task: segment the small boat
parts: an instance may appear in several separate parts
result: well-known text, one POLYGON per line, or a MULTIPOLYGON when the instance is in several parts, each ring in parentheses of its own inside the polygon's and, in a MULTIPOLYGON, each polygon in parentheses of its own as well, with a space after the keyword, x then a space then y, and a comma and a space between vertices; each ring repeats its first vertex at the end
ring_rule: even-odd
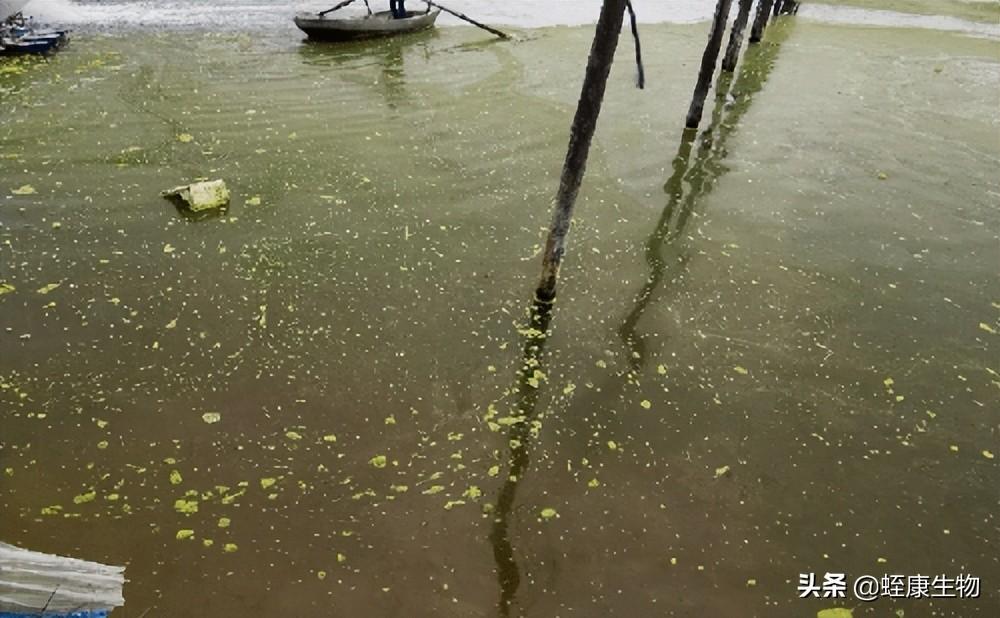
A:
POLYGON ((312 39, 332 41, 347 41, 367 38, 391 36, 432 28, 441 11, 436 9, 426 12, 409 12, 406 18, 394 19, 389 11, 377 12, 370 15, 348 18, 330 18, 314 13, 299 13, 294 19, 296 25, 312 39))
POLYGON ((39 54, 48 52, 58 48, 67 40, 67 31, 41 31, 25 35, 10 37, 0 36, 0 54, 6 55, 27 54, 39 54))
POLYGON ((0 26, 0 55, 10 55, 30 53, 45 53, 53 50, 63 45, 68 39, 68 30, 37 30, 30 19, 26 20, 18 13, 7 18, 0 26))

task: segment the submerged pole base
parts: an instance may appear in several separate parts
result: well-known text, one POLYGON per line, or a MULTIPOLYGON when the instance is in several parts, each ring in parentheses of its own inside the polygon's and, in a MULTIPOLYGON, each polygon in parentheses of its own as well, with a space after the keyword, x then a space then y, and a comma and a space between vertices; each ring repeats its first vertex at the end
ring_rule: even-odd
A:
POLYGON ((556 298, 556 292, 554 288, 550 289, 540 287, 535 290, 535 302, 540 305, 545 307, 549 307, 553 306, 556 298))

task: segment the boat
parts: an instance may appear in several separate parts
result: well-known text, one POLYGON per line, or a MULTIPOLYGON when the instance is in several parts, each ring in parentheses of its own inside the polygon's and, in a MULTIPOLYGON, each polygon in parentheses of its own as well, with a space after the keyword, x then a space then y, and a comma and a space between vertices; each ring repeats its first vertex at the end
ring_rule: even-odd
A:
POLYGON ((48 52, 56 49, 64 44, 68 39, 68 30, 37 29, 31 19, 25 19, 19 12, 8 16, 4 16, 4 20, 0 25, 0 55, 11 55, 31 53, 35 54, 48 52))
POLYGON ((433 27, 440 13, 440 8, 424 12, 408 12, 407 18, 395 19, 390 11, 375 12, 369 15, 347 18, 331 18, 315 13, 300 13, 294 17, 294 23, 312 39, 331 41, 347 41, 367 38, 391 36, 424 30, 433 27))

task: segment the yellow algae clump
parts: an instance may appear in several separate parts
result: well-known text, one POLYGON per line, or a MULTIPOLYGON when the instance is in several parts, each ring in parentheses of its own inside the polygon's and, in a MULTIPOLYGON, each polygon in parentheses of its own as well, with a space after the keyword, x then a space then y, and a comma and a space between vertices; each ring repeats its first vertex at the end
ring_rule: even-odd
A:
POLYGON ((190 515, 198 512, 199 504, 197 500, 191 500, 179 499, 175 501, 174 508, 179 513, 190 515))
POLYGON ((369 462, 371 465, 377 468, 385 468, 387 464, 387 459, 385 455, 379 455, 370 459, 369 462))
POLYGON ((183 478, 180 472, 176 470, 172 470, 169 475, 169 480, 172 485, 178 485, 183 482, 183 478))
POLYGON ((96 491, 91 491, 77 496, 76 495, 73 499, 74 504, 83 504, 91 502, 95 500, 96 496, 96 491))
POLYGON ((816 618, 853 618, 853 611, 846 608, 833 608, 819 611, 816 618))
POLYGON ((237 551, 238 550, 238 546, 234 543, 228 543, 224 545, 223 550, 226 553, 233 553, 237 551))
POLYGON ((182 529, 177 532, 175 538, 178 540, 185 540, 190 539, 194 537, 194 531, 189 529, 182 529))
POLYGON ((219 422, 221 419, 221 414, 217 412, 207 412, 202 415, 203 421, 208 424, 213 424, 219 422))
POLYGON ((260 479, 260 485, 262 489, 267 489, 274 485, 278 481, 274 478, 267 477, 269 478, 264 478, 260 479))
POLYGON ((554 518, 558 516, 556 509, 549 507, 541 510, 540 515, 543 520, 549 520, 554 518))
POLYGON ((26 184, 16 189, 11 190, 11 194, 22 196, 28 195, 32 195, 37 193, 36 189, 30 184, 26 184))

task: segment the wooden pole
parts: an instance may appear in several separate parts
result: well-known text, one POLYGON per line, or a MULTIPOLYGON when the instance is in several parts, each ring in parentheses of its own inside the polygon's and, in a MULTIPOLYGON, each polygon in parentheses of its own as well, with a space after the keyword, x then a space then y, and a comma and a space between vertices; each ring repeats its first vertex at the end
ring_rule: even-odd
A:
POLYGON ((636 60, 638 73, 637 84, 639 89, 644 89, 645 83, 645 73, 642 59, 641 44, 636 14, 632 5, 631 0, 627 0, 626 5, 630 18, 631 31, 634 39, 636 60))
POLYGON ((686 128, 697 128, 703 115, 704 103, 711 85, 723 38, 731 4, 731 0, 718 0, 708 43, 704 52, 696 86, 691 104, 687 115, 686 128))
POLYGON ((433 6, 441 10, 493 34, 502 39, 510 39, 509 35, 503 32, 481 23, 470 18, 462 13, 455 11, 429 0, 422 0, 429 6, 433 6))
POLYGON ((763 36, 764 31, 767 25, 770 13, 774 0, 759 0, 757 13, 751 30, 750 41, 751 44, 759 43, 763 36))
POLYGON ((543 255, 542 273, 536 291, 536 298, 543 303, 551 303, 555 299, 557 281, 576 200, 584 174, 591 144, 600 112, 621 29, 623 25, 626 0, 604 0, 588 62, 581 94, 572 126, 568 150, 562 172, 552 220, 543 255))
POLYGON ((794 15, 798 12, 800 3, 796 0, 784 0, 781 5, 780 9, 780 13, 786 15, 794 15))
POLYGON ((773 5, 772 17, 777 17, 780 13, 782 7, 784 3, 784 0, 774 0, 773 5))
POLYGON ((753 0, 739 0, 738 13, 731 30, 730 37, 722 65, 722 71, 731 73, 735 70, 745 34, 746 26, 748 22, 753 0))

